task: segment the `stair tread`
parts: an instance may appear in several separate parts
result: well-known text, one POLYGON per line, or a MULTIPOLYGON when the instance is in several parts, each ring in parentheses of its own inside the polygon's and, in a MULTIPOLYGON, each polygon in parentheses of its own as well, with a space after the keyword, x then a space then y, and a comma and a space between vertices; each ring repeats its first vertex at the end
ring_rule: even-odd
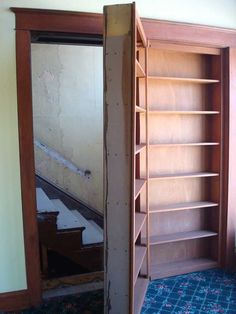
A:
POLYGON ((61 200, 57 199, 53 200, 51 200, 54 205, 56 209, 59 213, 57 217, 57 226, 58 230, 64 230, 73 228, 77 228, 84 227, 83 225, 71 212, 64 204, 61 200))
POLYGON ((52 201, 51 201, 43 190, 42 188, 36 188, 36 197, 37 207, 37 211, 41 213, 50 212, 55 212, 56 210, 56 208, 52 201))
MULTIPOLYGON (((81 222, 85 227, 86 228, 83 232, 83 235, 84 233, 86 238, 88 232, 93 232, 95 236, 96 234, 95 242, 92 243, 99 243, 103 242, 103 232, 101 228, 92 220, 87 220, 84 216, 80 214, 78 210, 71 210, 71 211, 81 222), (101 230, 97 229, 100 228, 101 230)), ((88 244, 90 244, 89 242, 88 244)), ((91 234, 90 235, 91 237, 91 234)))
POLYGON ((85 227, 86 229, 82 232, 82 236, 83 244, 85 245, 103 242, 103 238, 95 228, 94 226, 93 226, 83 217, 82 221, 78 218, 66 207, 62 201, 58 199, 51 200, 59 213, 57 222, 57 226, 59 230, 63 230, 71 228, 85 227))
POLYGON ((89 221, 96 229, 96 231, 97 229, 102 236, 103 234, 103 229, 93 220, 89 220, 89 221))

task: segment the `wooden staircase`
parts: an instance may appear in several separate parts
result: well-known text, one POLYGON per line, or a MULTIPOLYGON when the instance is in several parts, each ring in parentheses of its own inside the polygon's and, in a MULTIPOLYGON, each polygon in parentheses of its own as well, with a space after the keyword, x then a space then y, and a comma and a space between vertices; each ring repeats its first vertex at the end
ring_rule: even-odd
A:
POLYGON ((96 271, 103 270, 103 231, 94 221, 90 221, 83 217, 76 209, 70 210, 65 205, 60 199, 50 199, 42 188, 36 188, 37 204, 37 213, 38 221, 39 239, 43 258, 42 259, 42 267, 45 273, 47 269, 47 251, 50 250, 54 251, 65 257, 89 271, 96 271))

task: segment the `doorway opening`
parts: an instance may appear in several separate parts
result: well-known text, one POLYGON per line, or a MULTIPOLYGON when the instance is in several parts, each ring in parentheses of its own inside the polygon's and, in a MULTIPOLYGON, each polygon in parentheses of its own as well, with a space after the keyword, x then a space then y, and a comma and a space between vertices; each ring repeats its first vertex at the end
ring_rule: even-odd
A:
POLYGON ((31 43, 32 95, 34 142, 37 218, 39 237, 40 264, 43 295, 53 295, 51 291, 56 290, 56 295, 65 285, 70 288, 77 286, 79 290, 73 289, 68 291, 81 291, 81 283, 90 283, 99 282, 95 289, 102 288, 103 274, 103 142, 103 77, 102 36, 97 36, 60 33, 32 32, 31 43))

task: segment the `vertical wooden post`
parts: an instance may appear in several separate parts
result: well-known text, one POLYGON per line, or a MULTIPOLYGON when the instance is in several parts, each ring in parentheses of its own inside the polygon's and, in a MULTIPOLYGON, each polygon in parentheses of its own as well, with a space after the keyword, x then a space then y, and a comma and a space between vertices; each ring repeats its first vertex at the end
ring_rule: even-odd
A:
POLYGON ((225 175, 223 196, 224 200, 224 208, 226 212, 224 216, 224 225, 225 227, 223 241, 224 241, 223 246, 225 249, 223 252, 224 259, 223 266, 230 268, 235 268, 235 243, 236 221, 236 122, 235 124, 236 118, 236 48, 227 48, 224 52, 224 109, 224 131, 225 135, 224 150, 224 171, 225 175))
POLYGON ((132 27, 132 5, 120 5, 108 6, 104 8, 104 65, 105 69, 104 76, 104 142, 105 150, 104 154, 105 160, 105 227, 106 236, 105 251, 105 294, 106 298, 105 303, 105 313, 119 314, 122 313, 127 314, 130 310, 131 290, 130 292, 131 275, 133 271, 131 260, 131 242, 132 236, 131 219, 132 198, 133 200, 134 190, 132 186, 133 169, 132 165, 133 159, 132 153, 133 149, 132 136, 133 125, 132 116, 132 102, 133 96, 132 92, 133 80, 132 27))

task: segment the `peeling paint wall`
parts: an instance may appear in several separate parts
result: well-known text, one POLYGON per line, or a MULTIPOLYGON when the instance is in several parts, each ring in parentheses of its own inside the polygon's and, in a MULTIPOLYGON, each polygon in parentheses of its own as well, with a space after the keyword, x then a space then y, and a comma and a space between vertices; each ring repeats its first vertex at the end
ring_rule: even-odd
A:
POLYGON ((91 170, 90 177, 82 176, 72 171, 48 155, 38 147, 35 147, 36 171, 90 206, 102 212, 103 208, 103 64, 102 47, 63 45, 37 44, 32 44, 32 66, 33 100, 34 138, 54 150, 81 170, 91 170))

